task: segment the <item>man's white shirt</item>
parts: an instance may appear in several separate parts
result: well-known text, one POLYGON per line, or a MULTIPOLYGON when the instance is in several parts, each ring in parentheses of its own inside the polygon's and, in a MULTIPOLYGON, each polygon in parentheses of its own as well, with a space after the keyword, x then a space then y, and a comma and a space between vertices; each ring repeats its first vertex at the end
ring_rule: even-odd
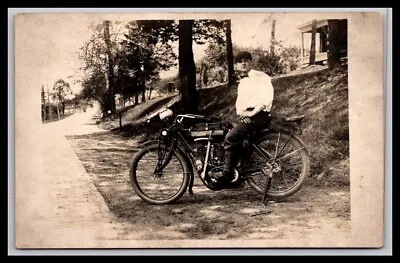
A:
POLYGON ((238 87, 238 94, 236 102, 236 111, 238 115, 239 115, 249 107, 254 107, 260 104, 266 105, 266 108, 263 110, 270 112, 272 105, 274 94, 274 90, 272 85, 270 76, 260 71, 250 70, 248 76, 240 80, 238 87))

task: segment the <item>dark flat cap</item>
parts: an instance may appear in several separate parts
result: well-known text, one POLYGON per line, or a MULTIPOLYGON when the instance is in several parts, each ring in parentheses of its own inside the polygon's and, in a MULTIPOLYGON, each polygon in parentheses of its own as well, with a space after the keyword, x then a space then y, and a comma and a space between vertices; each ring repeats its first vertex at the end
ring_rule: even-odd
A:
POLYGON ((235 62, 236 63, 243 59, 245 59, 252 60, 252 56, 250 52, 246 51, 242 51, 238 53, 236 54, 238 55, 236 55, 234 60, 235 62))

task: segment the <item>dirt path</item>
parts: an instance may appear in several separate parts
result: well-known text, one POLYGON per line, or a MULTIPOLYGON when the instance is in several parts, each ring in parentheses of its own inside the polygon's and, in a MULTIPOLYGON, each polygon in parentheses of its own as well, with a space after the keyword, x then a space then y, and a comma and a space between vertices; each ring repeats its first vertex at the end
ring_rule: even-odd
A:
POLYGON ((86 113, 79 113, 61 121, 43 125, 43 134, 42 153, 42 170, 33 181, 29 174, 22 174, 17 178, 16 221, 16 248, 62 248, 95 247, 102 244, 103 239, 117 238, 114 226, 117 221, 108 210, 85 170, 66 139, 64 134, 75 133, 91 133, 99 130, 94 126, 87 126, 86 121, 94 114, 93 110, 86 113))
POLYGON ((185 194, 177 204, 162 206, 149 205, 135 195, 129 183, 128 170, 131 157, 137 150, 137 141, 133 138, 128 139, 98 129, 92 116, 97 112, 93 109, 85 113, 80 113, 61 121, 44 125, 48 136, 43 148, 43 163, 44 171, 41 177, 25 186, 32 196, 28 204, 19 202, 16 219, 17 248, 84 248, 211 247, 335 247, 348 245, 350 236, 350 192, 348 188, 337 189, 306 187, 293 197, 283 202, 269 204, 266 209, 260 203, 261 197, 250 189, 225 190, 218 192, 214 192, 202 186, 199 180, 195 180, 194 195, 185 194))

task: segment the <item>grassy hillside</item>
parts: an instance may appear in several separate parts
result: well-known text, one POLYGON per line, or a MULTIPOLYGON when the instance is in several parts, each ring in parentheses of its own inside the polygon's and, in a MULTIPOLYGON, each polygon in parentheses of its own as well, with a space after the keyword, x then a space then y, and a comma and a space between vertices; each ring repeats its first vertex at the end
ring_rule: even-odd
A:
POLYGON ((328 184, 349 185, 349 135, 348 102, 348 80, 347 69, 342 69, 331 72, 327 70, 318 72, 305 76, 295 76, 277 79, 274 83, 276 90, 276 100, 272 111, 277 114, 288 115, 305 114, 306 118, 303 123, 301 136, 309 148, 312 160, 312 175, 328 184))
MULTIPOLYGON (((316 185, 349 185, 349 131, 348 108, 348 83, 347 68, 332 71, 325 69, 305 74, 283 76, 273 79, 273 83, 275 90, 275 98, 271 114, 278 116, 290 116, 304 114, 307 115, 303 122, 301 138, 308 146, 312 161, 311 174, 316 185)), ((221 116, 226 120, 234 120, 236 116, 234 107, 238 87, 223 85, 218 87, 199 90, 201 114, 221 116)), ((148 127, 139 124, 145 115, 161 106, 171 102, 172 96, 151 101, 127 111, 123 118, 124 128, 114 130, 125 136, 138 135, 148 131, 148 127)), ((117 121, 108 124, 109 128, 118 128, 117 121)))

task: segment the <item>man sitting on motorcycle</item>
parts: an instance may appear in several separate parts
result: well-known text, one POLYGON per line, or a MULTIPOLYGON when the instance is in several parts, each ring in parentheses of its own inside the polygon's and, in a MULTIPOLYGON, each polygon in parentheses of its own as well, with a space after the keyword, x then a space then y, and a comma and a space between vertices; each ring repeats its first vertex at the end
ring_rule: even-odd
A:
POLYGON ((252 69, 252 55, 246 51, 238 53, 235 57, 235 68, 240 78, 238 89, 236 104, 236 112, 239 118, 240 122, 231 129, 227 134, 224 141, 225 157, 225 161, 222 173, 211 175, 213 184, 215 189, 229 188, 235 178, 235 169, 238 164, 240 154, 242 150, 243 141, 248 134, 255 132, 267 127, 270 122, 270 112, 274 96, 274 90, 272 85, 270 76, 263 72, 252 69))

